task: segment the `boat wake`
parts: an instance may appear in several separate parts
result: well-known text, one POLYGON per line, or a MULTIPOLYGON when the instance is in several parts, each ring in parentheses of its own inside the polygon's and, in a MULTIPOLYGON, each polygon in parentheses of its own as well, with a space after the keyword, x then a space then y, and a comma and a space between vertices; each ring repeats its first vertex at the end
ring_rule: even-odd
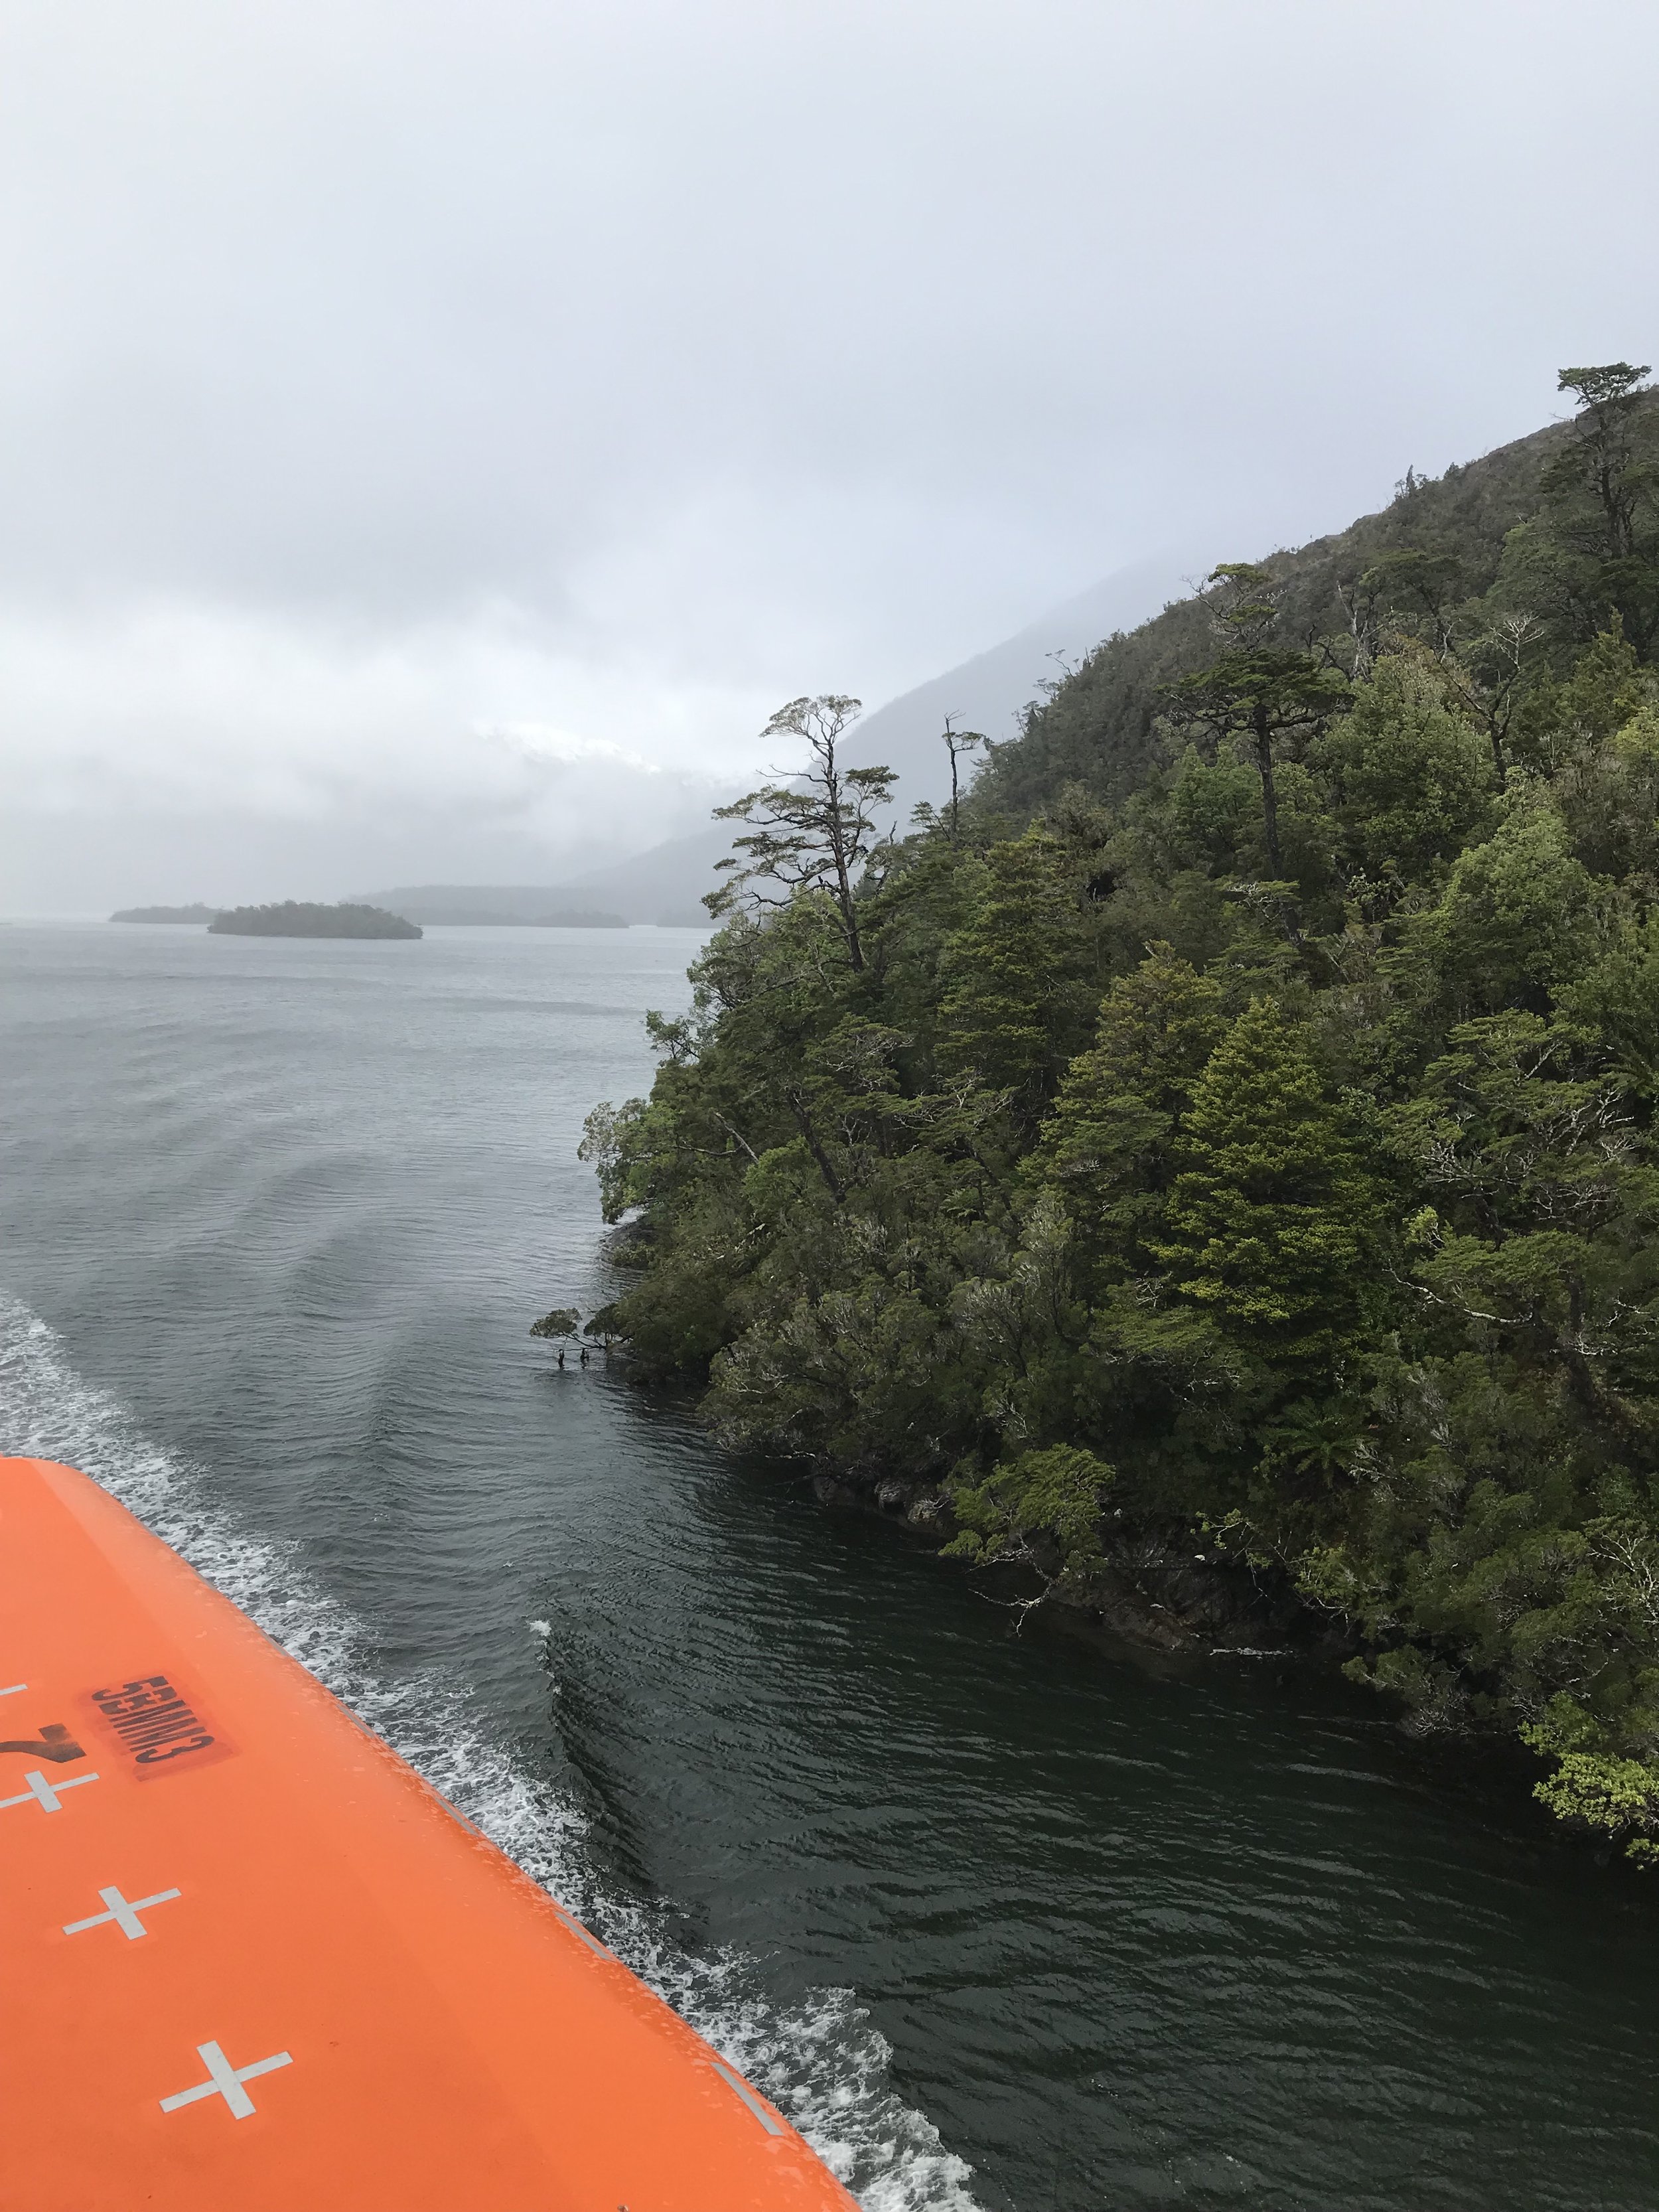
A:
POLYGON ((367 1660, 368 1637, 349 1610, 316 1587, 294 1548, 252 1534, 210 1496, 200 1474, 149 1439, 116 1397, 76 1374, 55 1332, 25 1304, 0 1297, 0 1453, 64 1461, 96 1480, 335 1693, 523 1868, 583 1919, 720 2052, 766 2092, 870 2212, 978 2212, 966 2162, 944 2148, 936 2128, 890 2087, 890 2049, 849 1990, 822 1989, 790 2005, 767 1990, 758 1961, 735 1949, 694 1953, 675 1939, 663 1909, 617 1893, 592 1861, 581 1810, 550 1784, 529 1776, 466 1715, 465 1691, 435 1674, 385 1680, 367 1660))

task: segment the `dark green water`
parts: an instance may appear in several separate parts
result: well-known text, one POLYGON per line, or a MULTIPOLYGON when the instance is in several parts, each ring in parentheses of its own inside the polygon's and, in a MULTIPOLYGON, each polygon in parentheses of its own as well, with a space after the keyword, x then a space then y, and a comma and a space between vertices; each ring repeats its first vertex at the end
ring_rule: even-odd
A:
POLYGON ((648 1081, 639 1014, 682 1003, 690 933, 449 932, 415 945, 284 944, 166 929, 0 929, 0 1445, 76 1460, 118 1488, 605 1933, 792 2112, 872 2208, 1306 2207, 1306 2212, 1650 2211, 1658 2201, 1659 1893, 1559 1845, 1515 1778, 1413 1753, 1341 1687, 1240 1659, 1173 1680, 1028 1632, 896 1534, 723 1464, 677 1412, 598 1367, 559 1374, 525 1328, 544 1306, 599 1298, 597 1199, 573 1148, 586 1106, 648 1081))

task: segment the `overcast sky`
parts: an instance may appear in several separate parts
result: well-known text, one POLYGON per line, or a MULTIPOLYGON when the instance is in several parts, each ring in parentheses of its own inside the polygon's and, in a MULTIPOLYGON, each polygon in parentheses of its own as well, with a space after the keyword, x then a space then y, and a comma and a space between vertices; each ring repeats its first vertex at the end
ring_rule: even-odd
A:
POLYGON ((9 910, 131 897, 338 893, 367 874, 550 875, 684 826, 763 755, 755 734, 775 704, 800 690, 848 689, 873 704, 981 648, 1121 565, 1171 546, 1236 558, 1307 537, 1383 502, 1408 463, 1435 472, 1547 420, 1562 363, 1654 356, 1659 251, 1652 146, 1659 15, 1649 0, 1 0, 0 725, 9 910))

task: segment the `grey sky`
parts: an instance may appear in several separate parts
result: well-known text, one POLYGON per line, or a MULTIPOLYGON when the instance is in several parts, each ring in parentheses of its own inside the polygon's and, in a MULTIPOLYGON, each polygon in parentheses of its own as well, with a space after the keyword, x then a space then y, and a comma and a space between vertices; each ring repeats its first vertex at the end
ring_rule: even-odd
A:
POLYGON ((373 823, 393 873, 477 872, 499 839, 562 867, 681 826, 758 756, 754 733, 781 696, 832 686, 877 702, 982 648, 1115 568, 1171 546, 1221 558, 1306 537, 1381 502, 1408 462, 1437 471, 1547 418, 1560 363, 1650 355, 1659 250, 1650 152, 1659 13, 1636 0, 1297 5, 1285 0, 983 3, 519 0, 0 3, 0 246, 9 339, 0 358, 0 718, 13 908, 107 896, 331 889, 355 823, 373 823), (258 822, 258 883, 228 883, 239 822, 258 822))

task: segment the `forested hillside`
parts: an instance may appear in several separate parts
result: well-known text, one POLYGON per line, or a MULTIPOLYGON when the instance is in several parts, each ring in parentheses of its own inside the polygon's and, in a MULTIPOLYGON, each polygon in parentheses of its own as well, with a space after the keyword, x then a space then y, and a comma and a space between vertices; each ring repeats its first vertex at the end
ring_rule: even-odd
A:
POLYGON ((836 749, 855 702, 798 700, 774 724, 808 741, 811 776, 744 803, 720 929, 696 969, 693 1014, 653 1024, 662 1061, 650 1100, 595 1110, 587 1134, 630 1286, 597 1326, 624 1334, 647 1370, 705 1379, 707 1413, 728 1442, 911 1499, 969 1562, 1016 1562, 1027 1589, 1087 1605, 1109 1586, 1176 1604, 1195 1558, 1330 1629, 1350 1665, 1429 1727, 1516 1729, 1550 1763, 1540 1788, 1556 1811, 1659 1858, 1659 410, 1639 369, 1564 371, 1573 419, 1431 483, 1409 477, 1388 510, 1297 554, 1218 568, 1203 594, 1102 648, 989 757, 963 800, 879 842, 885 772, 843 769, 836 749))

